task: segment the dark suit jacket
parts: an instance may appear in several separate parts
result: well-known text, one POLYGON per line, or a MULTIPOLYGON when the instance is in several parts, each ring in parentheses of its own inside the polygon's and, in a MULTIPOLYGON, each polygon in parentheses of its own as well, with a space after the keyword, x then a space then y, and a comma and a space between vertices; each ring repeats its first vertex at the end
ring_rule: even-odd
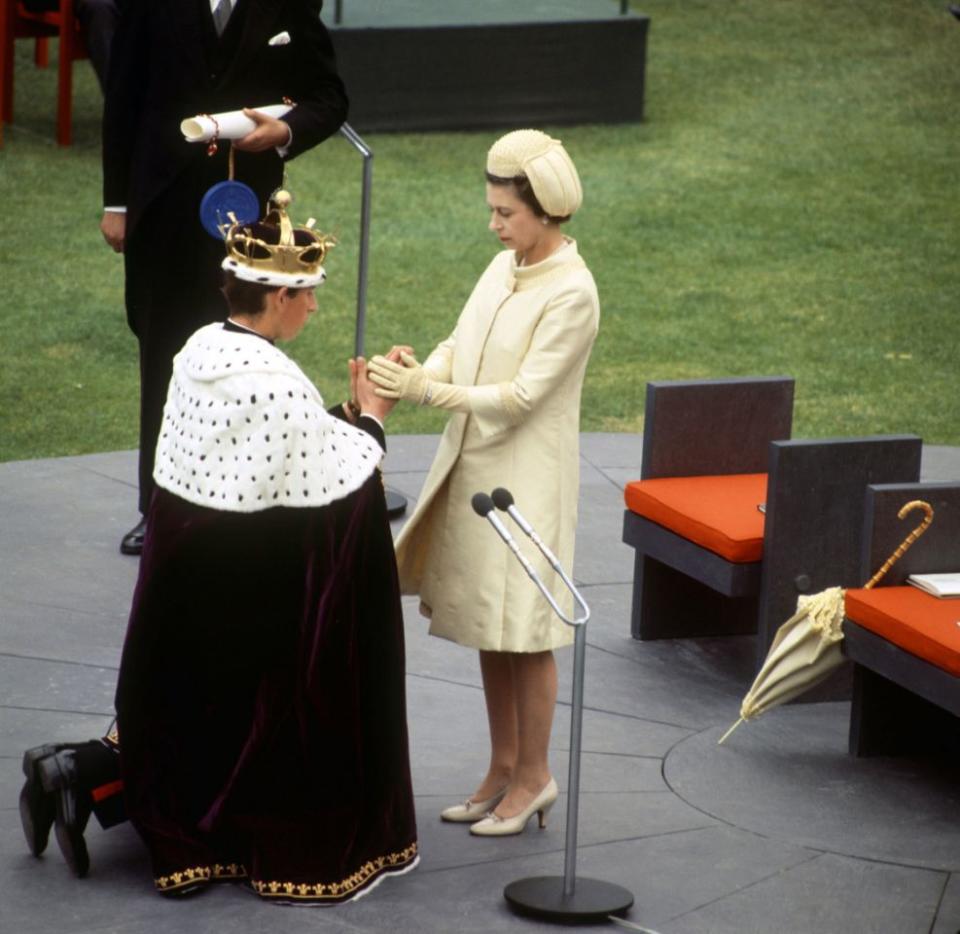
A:
MULTIPOLYGON (((347 102, 327 32, 319 18, 321 0, 239 0, 222 37, 217 38, 208 0, 123 0, 105 96, 103 134, 104 206, 127 206, 125 258, 127 319, 139 342, 141 377, 140 458, 140 509, 145 513, 151 497, 153 460, 174 355, 197 327, 226 316, 226 306, 220 290, 223 244, 206 233, 199 221, 199 206, 207 188, 227 178, 229 143, 222 143, 214 157, 207 157, 205 145, 185 142, 179 127, 182 120, 193 115, 262 106, 290 98, 297 105, 285 118, 294 133, 286 159, 292 158, 334 133, 346 118, 347 102), (290 43, 269 45, 270 38, 288 32, 290 43)), ((271 192, 283 183, 283 161, 273 149, 258 154, 236 152, 235 178, 253 188, 262 211, 271 192)))
MULTIPOLYGON (((207 0, 127 0, 117 32, 105 102, 103 137, 104 205, 127 207, 127 237, 133 235, 146 207, 192 169, 223 179, 227 177, 226 156, 230 143, 222 144, 214 162, 199 166, 207 158, 205 145, 185 142, 179 124, 185 117, 277 103, 288 97, 298 105, 285 118, 294 136, 287 158, 293 158, 335 132, 346 118, 347 98, 337 73, 330 39, 319 17, 322 0, 239 0, 222 39, 217 43, 207 0), (284 31, 291 37, 287 44, 269 46, 270 38, 284 31)), ((282 181, 282 161, 273 150, 259 154, 236 153, 236 178, 254 187, 260 202, 282 181)))

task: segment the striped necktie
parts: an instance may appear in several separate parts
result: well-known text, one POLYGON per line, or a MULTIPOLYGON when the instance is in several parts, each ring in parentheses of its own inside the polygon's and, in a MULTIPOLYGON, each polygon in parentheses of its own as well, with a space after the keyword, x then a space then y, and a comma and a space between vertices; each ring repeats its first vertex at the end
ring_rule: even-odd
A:
POLYGON ((215 27, 218 37, 222 35, 225 30, 234 6, 230 0, 220 0, 213 9, 213 18, 215 27))

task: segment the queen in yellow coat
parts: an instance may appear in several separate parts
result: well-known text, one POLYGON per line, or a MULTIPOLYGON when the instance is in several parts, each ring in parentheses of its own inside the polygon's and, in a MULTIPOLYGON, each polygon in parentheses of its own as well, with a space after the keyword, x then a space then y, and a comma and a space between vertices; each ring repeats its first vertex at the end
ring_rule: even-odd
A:
MULTIPOLYGON (((579 482, 579 422, 582 382, 600 318, 595 283, 573 240, 563 235, 559 225, 579 207, 583 192, 574 166, 560 142, 536 130, 508 133, 491 148, 487 163, 487 198, 491 213, 490 228, 505 246, 480 277, 452 332, 421 365, 406 351, 400 363, 379 356, 370 363, 371 377, 384 395, 442 407, 452 412, 416 509, 396 540, 402 591, 420 595, 422 612, 431 618, 430 633, 479 650, 491 737, 491 759, 487 774, 469 799, 442 812, 444 819, 472 823, 473 834, 519 833, 535 811, 543 821, 558 792, 546 758, 558 682, 552 649, 572 642, 572 631, 559 620, 513 556, 471 508, 472 494, 505 486, 544 541, 567 569, 572 568, 579 482)), ((569 593, 540 554, 527 553, 561 605, 569 609, 569 593)))

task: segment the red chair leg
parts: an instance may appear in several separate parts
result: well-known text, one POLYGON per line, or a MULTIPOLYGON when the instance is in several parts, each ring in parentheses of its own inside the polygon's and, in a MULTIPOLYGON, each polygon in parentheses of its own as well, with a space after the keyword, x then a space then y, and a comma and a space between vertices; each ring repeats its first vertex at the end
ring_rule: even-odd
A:
POLYGON ((0 147, 3 141, 2 132, 3 123, 12 123, 14 114, 15 38, 18 33, 22 38, 35 38, 34 59, 37 66, 46 67, 49 62, 49 37, 52 33, 51 27, 56 28, 59 41, 57 92, 57 143, 69 147, 72 136, 72 68, 74 59, 85 57, 85 50, 73 12, 74 0, 60 0, 59 25, 55 26, 58 17, 54 15, 38 17, 24 16, 23 23, 18 19, 17 0, 0 0, 0 147))
POLYGON ((13 116, 13 68, 14 64, 13 5, 14 0, 0 0, 0 124, 12 122, 13 116))
POLYGON ((71 146, 72 116, 72 74, 76 33, 72 0, 65 0, 61 4, 61 19, 59 37, 58 88, 57 123, 57 143, 62 146, 71 146))

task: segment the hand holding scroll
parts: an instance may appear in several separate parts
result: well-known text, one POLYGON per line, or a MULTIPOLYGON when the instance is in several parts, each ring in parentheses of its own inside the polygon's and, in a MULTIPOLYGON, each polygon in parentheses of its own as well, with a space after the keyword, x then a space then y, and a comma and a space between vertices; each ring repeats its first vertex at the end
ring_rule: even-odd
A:
POLYGON ((253 121, 256 125, 254 130, 234 142, 234 146, 240 150, 250 152, 260 152, 275 148, 282 148, 288 145, 291 140, 291 131, 289 125, 284 121, 259 111, 248 108, 243 108, 243 115, 253 121))

